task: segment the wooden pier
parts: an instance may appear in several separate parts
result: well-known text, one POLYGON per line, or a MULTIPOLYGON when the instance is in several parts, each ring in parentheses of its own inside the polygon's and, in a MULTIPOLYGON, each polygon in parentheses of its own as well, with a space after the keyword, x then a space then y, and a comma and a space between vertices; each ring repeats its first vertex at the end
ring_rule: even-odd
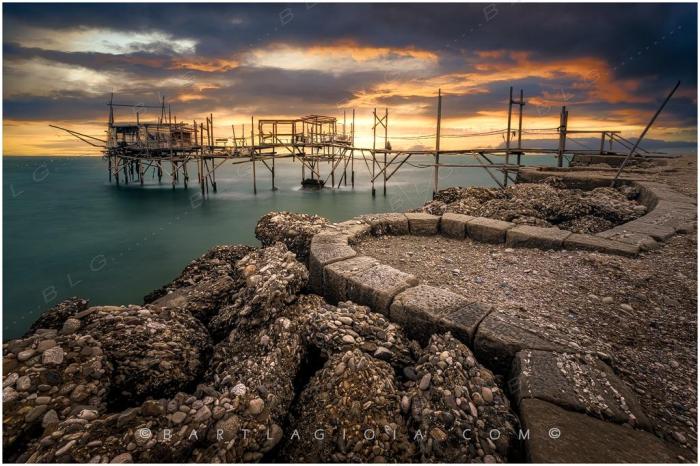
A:
POLYGON ((393 149, 389 139, 389 109, 373 110, 372 147, 358 147, 355 143, 355 110, 351 111, 349 130, 345 111, 341 133, 335 116, 309 115, 294 119, 257 119, 251 116, 249 133, 245 124, 231 126, 231 136, 221 137, 214 134, 214 117, 212 113, 202 121, 185 122, 173 115, 164 98, 158 106, 133 105, 113 102, 113 95, 107 103, 109 110, 105 140, 67 129, 54 126, 93 146, 101 148, 107 164, 109 181, 119 184, 138 183, 142 185, 149 176, 161 183, 166 179, 174 188, 181 183, 186 189, 190 184, 190 174, 194 175, 203 195, 217 192, 216 170, 225 164, 252 164, 252 192, 257 193, 257 170, 259 166, 271 173, 271 189, 276 190, 276 159, 290 159, 301 164, 301 183, 306 186, 337 188, 349 185, 355 187, 356 163, 369 174, 372 195, 376 196, 376 184, 381 183, 385 196, 388 182, 413 156, 432 156, 433 163, 415 164, 411 166, 433 170, 433 193, 438 192, 439 168, 480 168, 486 170, 497 185, 503 187, 514 181, 521 166, 525 166, 527 156, 548 155, 555 157, 560 168, 568 157, 581 156, 590 157, 629 156, 654 158, 666 155, 648 151, 624 137, 616 130, 569 130, 569 112, 565 106, 561 108, 560 124, 557 128, 523 129, 524 108, 526 104, 522 89, 516 101, 511 86, 508 104, 507 127, 502 130, 456 135, 441 135, 442 105, 443 94, 438 90, 437 105, 436 134, 416 138, 434 138, 435 150, 411 150, 393 149), (478 136, 502 136, 506 147, 447 149, 440 148, 441 139, 449 137, 468 138, 478 136), (548 135, 559 140, 557 148, 540 148, 524 147, 523 134, 548 135), (594 149, 574 147, 568 142, 581 143, 567 136, 583 134, 600 138, 600 146, 594 149), (115 121, 115 110, 128 106, 135 111, 135 121, 115 121), (140 109, 159 109, 160 115, 153 121, 141 121, 140 109), (445 154, 465 157, 465 163, 444 163, 439 160, 445 154), (517 130, 512 123, 514 117, 513 106, 517 107, 517 130), (322 174, 321 162, 327 162, 329 169, 322 174))

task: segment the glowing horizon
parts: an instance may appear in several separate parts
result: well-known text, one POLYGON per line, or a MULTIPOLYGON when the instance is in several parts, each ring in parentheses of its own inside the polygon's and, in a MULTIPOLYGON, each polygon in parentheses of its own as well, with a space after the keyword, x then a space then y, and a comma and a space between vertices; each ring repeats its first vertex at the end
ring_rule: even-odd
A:
MULTIPOLYGON (((660 14, 675 19, 663 27, 653 23, 657 36, 640 39, 631 52, 615 57, 601 46, 582 44, 576 52, 562 53, 556 45, 535 38, 518 42, 496 33, 502 26, 488 28, 496 21, 506 24, 526 14, 540 14, 538 7, 499 5, 495 15, 483 5, 455 6, 427 10, 425 5, 390 7, 324 5, 291 13, 294 20, 284 24, 286 10, 265 6, 224 5, 207 10, 207 18, 222 37, 214 36, 197 21, 183 29, 153 20, 156 14, 148 10, 137 29, 129 30, 110 20, 109 12, 83 5, 70 16, 48 4, 43 8, 56 16, 49 27, 45 15, 34 15, 31 8, 18 4, 5 6, 5 32, 3 152, 7 155, 44 155, 95 154, 99 151, 47 125, 54 124, 99 137, 104 134, 109 94, 114 91, 117 101, 158 105, 165 94, 179 120, 200 121, 213 112, 217 137, 231 137, 231 124, 250 126, 250 118, 294 118, 313 113, 335 116, 341 124, 344 109, 348 118, 355 108, 357 146, 371 147, 372 108, 389 109, 389 138, 394 148, 434 148, 436 94, 443 90, 442 148, 490 147, 503 143, 499 135, 458 139, 455 135, 506 129, 508 87, 525 91, 524 129, 557 127, 562 104, 569 110, 569 129, 618 130, 627 138, 637 138, 677 75, 685 82, 648 136, 652 140, 692 145, 697 143, 697 78, 693 59, 677 66, 673 77, 657 73, 655 64, 681 48, 695 50, 695 16, 682 15, 681 5, 651 8, 629 5, 638 12, 637 20, 610 19, 620 27, 649 26, 660 14), (413 9, 451 24, 461 18, 465 24, 481 24, 478 36, 463 30, 446 46, 439 40, 447 31, 422 31, 422 23, 387 36, 347 29, 331 10, 350 16, 365 16, 364 10, 404 17, 413 9), (246 42, 247 34, 269 21, 275 22, 278 33, 246 42), (319 17, 336 24, 337 29, 315 33, 305 27, 319 17)), ((187 18, 187 4, 173 9, 173 16, 187 18)), ((576 15, 595 14, 587 5, 576 6, 576 15)), ((367 24, 382 23, 381 17, 369 16, 367 24)), ((559 10, 560 17, 575 14, 568 10, 559 10)), ((536 134, 524 135, 526 140, 540 137, 536 134)), ((139 11, 144 5, 127 7, 139 11)))

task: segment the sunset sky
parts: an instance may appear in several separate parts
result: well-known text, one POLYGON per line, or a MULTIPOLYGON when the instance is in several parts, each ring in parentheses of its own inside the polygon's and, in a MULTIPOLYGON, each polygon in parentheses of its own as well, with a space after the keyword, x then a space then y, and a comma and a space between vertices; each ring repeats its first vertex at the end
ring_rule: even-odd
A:
MULTIPOLYGON (((569 108, 569 128, 621 130, 627 138, 635 138, 678 79, 682 86, 649 135, 649 147, 671 147, 695 154, 697 127, 697 8, 696 4, 590 4, 568 5, 538 4, 302 4, 196 4, 3 4, 3 70, 4 154, 9 155, 94 155, 96 151, 47 125, 53 123, 99 137, 104 133, 110 91, 118 102, 157 105, 164 94, 178 118, 191 121, 213 112, 217 137, 231 136, 231 124, 250 126, 250 118, 295 117, 315 113, 342 117, 344 110, 356 109, 357 145, 371 145, 371 109, 389 107, 389 136, 394 147, 434 147, 437 88, 443 89, 443 148, 495 145, 502 143, 498 138, 457 138, 448 136, 506 128, 508 86, 525 91, 525 128, 556 128, 562 104, 569 108)), ((117 119, 135 120, 132 110, 123 109, 117 119)))

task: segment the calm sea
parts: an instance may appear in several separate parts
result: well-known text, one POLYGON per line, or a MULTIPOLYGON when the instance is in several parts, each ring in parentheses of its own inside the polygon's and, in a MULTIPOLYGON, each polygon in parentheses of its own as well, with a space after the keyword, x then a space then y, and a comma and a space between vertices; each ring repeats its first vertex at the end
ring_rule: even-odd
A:
MULTIPOLYGON (((416 166, 404 165, 389 183, 387 195, 383 197, 380 184, 375 198, 370 195, 368 172, 362 161, 356 161, 356 187, 311 192, 300 189, 301 167, 290 160, 277 161, 276 191, 270 190, 270 174, 258 163, 258 195, 253 194, 249 164, 234 166, 228 164, 217 170, 218 192, 202 202, 196 181, 186 190, 180 185, 174 191, 167 182, 159 186, 156 180, 148 180, 146 187, 135 185, 117 187, 107 182, 106 162, 97 157, 3 157, 3 266, 3 340, 22 334, 43 310, 70 296, 86 297, 94 304, 141 304, 144 295, 174 278, 187 263, 215 245, 238 243, 257 245, 254 230, 257 220, 268 211, 281 210, 318 214, 334 221, 341 221, 363 213, 401 211, 419 206, 431 197, 432 170, 418 167, 430 159, 412 158, 416 166)), ((441 170, 440 187, 459 185, 493 186, 494 182, 482 168, 446 168, 441 170)), ((551 158, 529 159, 529 163, 553 163, 551 158)), ((322 173, 328 173, 328 166, 322 166, 322 173)), ((440 160, 448 163, 451 158, 445 157, 440 160)))

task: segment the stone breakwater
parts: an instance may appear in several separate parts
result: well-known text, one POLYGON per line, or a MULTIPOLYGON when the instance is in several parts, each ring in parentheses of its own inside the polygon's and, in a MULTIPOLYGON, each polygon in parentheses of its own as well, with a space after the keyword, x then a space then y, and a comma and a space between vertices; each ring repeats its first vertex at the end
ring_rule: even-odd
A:
POLYGON ((350 302, 331 303, 308 292, 309 270, 298 258, 308 254, 319 218, 280 213, 264 217, 257 229, 260 235, 274 234, 277 240, 261 241, 267 247, 218 246, 191 263, 172 282, 146 296, 144 305, 89 307, 88 301, 74 297, 45 312, 25 337, 3 344, 4 460, 18 462, 212 462, 271 461, 457 461, 504 462, 518 454, 516 432, 520 426, 498 377, 478 362, 470 349, 448 333, 433 335, 425 347, 409 337, 402 327, 367 307, 350 302), (307 235, 304 241, 292 237, 307 235))
POLYGON ((609 238, 560 230, 450 213, 439 216, 422 213, 370 215, 336 224, 314 216, 272 212, 261 219, 255 231, 264 247, 218 246, 188 265, 176 279, 145 297, 143 305, 89 307, 87 301, 74 297, 45 312, 24 337, 3 344, 3 452, 6 462, 243 462, 260 461, 378 462, 637 461, 677 461, 677 451, 646 431, 649 424, 635 397, 604 362, 612 356, 587 353, 543 329, 530 328, 488 306, 449 291, 421 284, 419 279, 356 253, 353 246, 369 235, 443 235, 529 247, 577 247, 631 255, 664 240, 664 229, 681 230, 693 222, 686 199, 663 199, 670 194, 657 187, 641 185, 640 196, 651 213, 622 225, 625 230, 609 238))
POLYGON ((489 218, 513 223, 517 225, 528 225, 540 227, 555 227, 581 234, 594 234, 636 219, 647 213, 647 206, 637 202, 640 196, 640 187, 635 185, 624 185, 617 188, 598 187, 588 190, 568 188, 560 177, 548 177, 537 183, 519 183, 504 189, 476 187, 458 188, 448 188, 438 192, 433 200, 422 207, 419 211, 437 215, 450 213, 489 218))

